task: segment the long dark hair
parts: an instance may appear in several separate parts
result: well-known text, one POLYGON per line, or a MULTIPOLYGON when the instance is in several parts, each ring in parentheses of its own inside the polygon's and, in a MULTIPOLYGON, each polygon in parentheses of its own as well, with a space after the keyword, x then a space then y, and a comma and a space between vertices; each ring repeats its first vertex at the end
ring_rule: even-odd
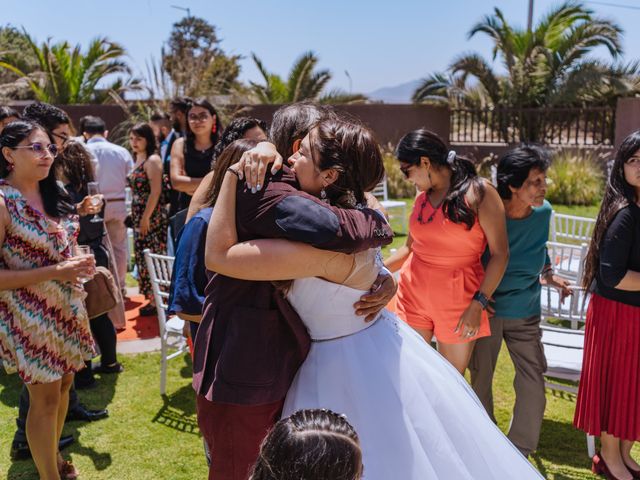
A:
POLYGON ((187 117, 187 123, 186 142, 193 146, 195 143, 195 135, 191 129, 188 122, 188 115, 193 107, 200 107, 206 109, 210 114, 216 118, 215 123, 215 132, 210 132, 210 139, 213 145, 217 144, 220 138, 223 128, 220 118, 214 106, 209 101, 204 98, 198 98, 189 103, 189 108, 186 113, 187 117))
POLYGON ((384 166, 380 148, 371 130, 359 123, 332 118, 322 120, 309 132, 312 154, 317 167, 321 170, 333 168, 339 172, 338 179, 325 189, 328 198, 332 204, 345 208, 355 208, 357 204, 366 205, 364 193, 373 189, 384 177, 384 166))
POLYGON ((246 139, 237 139, 225 148, 218 159, 216 167, 203 208, 212 207, 215 205, 224 177, 228 168, 239 161, 243 153, 258 145, 258 141, 246 139))
POLYGON ((362 455, 357 434, 346 418, 328 410, 312 409, 297 411, 289 417, 279 420, 262 443, 257 461, 253 467, 249 480, 359 480, 362 474, 362 455))
POLYGON ((422 157, 427 157, 436 168, 446 168, 451 171, 450 187, 442 204, 443 212, 447 218, 456 223, 464 223, 468 229, 472 228, 476 220, 477 214, 472 207, 467 204, 465 197, 469 189, 473 186, 479 196, 477 204, 479 204, 484 193, 484 183, 477 173, 474 164, 467 159, 455 154, 450 154, 450 150, 442 139, 436 134, 426 129, 422 128, 408 133, 400 140, 396 148, 395 155, 399 161, 414 165, 419 165, 422 157))
MULTIPOLYGON (((74 213, 75 209, 70 197, 58 183, 56 179, 56 173, 53 164, 46 178, 39 181, 40 193, 44 208, 46 214, 53 218, 57 218, 74 213)), ((40 130, 46 134, 52 143, 54 143, 46 129, 40 125, 31 121, 21 120, 9 123, 0 134, 0 178, 6 178, 10 171, 8 167, 8 163, 2 151, 2 147, 14 148, 31 135, 36 130, 40 130)))
POLYGON ((621 209, 637 201, 634 187, 627 182, 624 175, 624 165, 640 148, 640 130, 634 132, 625 138, 617 151, 606 187, 600 210, 598 215, 585 261, 582 285, 586 290, 590 288, 598 270, 600 261, 600 248, 607 229, 615 216, 621 209))
POLYGON ((87 183, 95 181, 95 174, 91 156, 83 144, 74 140, 69 140, 65 145, 58 157, 58 166, 62 175, 67 179, 68 183, 74 191, 83 197, 88 194, 87 187, 87 183))
POLYGON ((150 123, 142 122, 138 123, 131 128, 130 132, 137 136, 146 139, 146 152, 147 158, 153 154, 157 153, 157 142, 152 127, 148 124, 150 123))
POLYGON ((267 130, 267 126, 265 122, 256 118, 244 117, 240 117, 231 121, 225 129, 221 136, 219 142, 215 145, 211 167, 211 169, 214 169, 217 159, 225 148, 233 142, 244 137, 247 131, 258 126, 266 134, 267 130))

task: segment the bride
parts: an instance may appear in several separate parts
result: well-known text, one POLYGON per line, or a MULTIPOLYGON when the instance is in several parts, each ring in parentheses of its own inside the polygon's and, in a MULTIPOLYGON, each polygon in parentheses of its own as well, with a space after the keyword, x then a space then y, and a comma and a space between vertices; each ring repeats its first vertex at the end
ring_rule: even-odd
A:
MULTIPOLYGON (((325 408, 345 414, 358 433, 363 449, 364 480, 416 480, 435 479, 502 480, 506 478, 537 479, 543 478, 492 422, 464 378, 411 328, 385 309, 371 323, 354 314, 353 305, 375 279, 381 267, 376 250, 350 255, 319 250, 308 245, 277 239, 266 239, 237 243, 235 193, 238 186, 238 168, 232 166, 225 175, 208 229, 206 257, 207 268, 227 276, 249 280, 280 281, 281 290, 308 328, 313 343, 308 357, 298 372, 285 401, 283 417, 303 408, 325 408)), ((303 190, 343 208, 355 208, 365 202, 364 192, 369 190, 381 179, 383 170, 379 148, 370 132, 362 126, 331 118, 321 122, 304 138, 299 150, 288 160, 303 190)))

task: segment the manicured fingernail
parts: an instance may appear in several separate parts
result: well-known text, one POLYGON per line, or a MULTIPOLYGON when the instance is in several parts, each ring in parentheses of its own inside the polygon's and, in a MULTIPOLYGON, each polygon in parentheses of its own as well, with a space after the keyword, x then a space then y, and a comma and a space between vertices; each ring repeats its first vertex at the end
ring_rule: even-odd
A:
POLYGON ((274 175, 278 172, 278 169, 274 168, 271 169, 271 174, 274 175))
POLYGON ((238 174, 240 175, 238 175, 240 180, 242 180, 244 177, 243 173, 241 172, 243 171, 239 171, 238 174))
POLYGON ((256 187, 252 187, 251 190, 252 193, 256 193, 256 187))
POLYGON ((257 191, 260 191, 262 187, 261 184, 257 184, 257 188, 256 186, 257 191))

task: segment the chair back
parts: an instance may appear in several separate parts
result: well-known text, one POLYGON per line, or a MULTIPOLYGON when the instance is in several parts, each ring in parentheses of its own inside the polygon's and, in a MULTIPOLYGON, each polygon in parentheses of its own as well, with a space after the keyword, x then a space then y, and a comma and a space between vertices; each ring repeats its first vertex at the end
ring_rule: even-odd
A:
POLYGON ((385 175, 381 182, 377 184, 371 192, 373 196, 384 201, 388 201, 388 197, 387 180, 385 175))
POLYGON ((551 240, 555 242, 559 241, 572 242, 590 242, 595 223, 595 219, 586 217, 582 217, 552 212, 550 231, 551 240))
POLYGON ((169 291, 174 260, 174 257, 152 253, 149 249, 144 249, 144 256, 148 269, 155 301, 159 325, 160 335, 165 336, 167 318, 166 313, 168 307, 169 291))

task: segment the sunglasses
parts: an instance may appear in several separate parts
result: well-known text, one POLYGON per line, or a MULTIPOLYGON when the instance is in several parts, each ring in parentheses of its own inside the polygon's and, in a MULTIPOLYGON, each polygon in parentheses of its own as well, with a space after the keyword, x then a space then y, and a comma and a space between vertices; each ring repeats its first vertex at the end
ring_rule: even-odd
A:
POLYGON ((211 116, 208 112, 204 112, 200 114, 189 114, 188 116, 188 120, 193 122, 200 121, 207 121, 211 116))
POLYGON ((12 147, 12 149, 31 149, 36 155, 40 157, 44 157, 48 152, 54 159, 58 153, 58 147, 54 144, 45 145, 41 143, 37 142, 29 145, 12 147))
POLYGON ((70 137, 64 134, 60 134, 52 132, 50 133, 55 137, 59 139, 64 143, 68 142, 70 139, 70 137))

